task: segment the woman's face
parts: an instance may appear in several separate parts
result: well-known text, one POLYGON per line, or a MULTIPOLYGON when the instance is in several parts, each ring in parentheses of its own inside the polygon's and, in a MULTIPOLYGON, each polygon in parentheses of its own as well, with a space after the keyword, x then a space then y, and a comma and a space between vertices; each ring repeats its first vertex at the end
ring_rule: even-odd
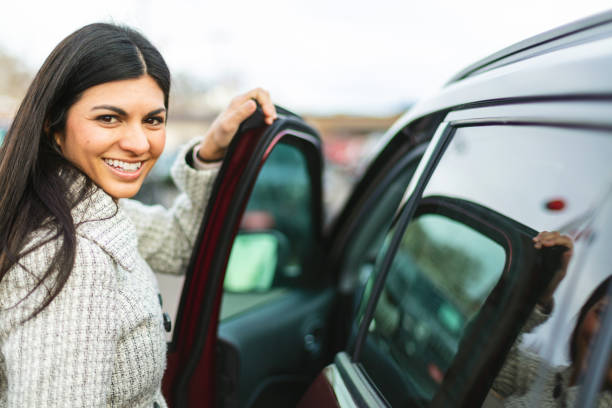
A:
MULTIPOLYGON (((585 371, 590 348, 592 347, 591 342, 599 331, 601 320, 608 305, 609 301, 609 297, 604 297, 592 306, 588 311, 579 327, 578 335, 576 339, 577 361, 581 362, 581 371, 585 371)), ((612 367, 610 367, 607 377, 609 382, 612 383, 612 367)))
POLYGON ((84 92, 80 98, 68 111, 65 129, 54 136, 62 151, 63 155, 113 198, 125 198, 134 196, 139 190, 145 178, 162 152, 165 144, 165 128, 166 112, 163 92, 151 76, 145 75, 138 78, 110 82, 91 87, 84 92))

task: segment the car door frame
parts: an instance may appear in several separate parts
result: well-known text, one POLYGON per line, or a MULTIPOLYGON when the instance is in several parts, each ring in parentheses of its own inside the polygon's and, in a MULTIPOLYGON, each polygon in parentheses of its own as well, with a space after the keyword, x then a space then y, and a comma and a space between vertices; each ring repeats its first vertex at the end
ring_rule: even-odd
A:
POLYGON ((302 119, 288 111, 278 108, 279 117, 272 125, 256 128, 234 138, 228 149, 225 159, 213 186, 211 197, 204 216, 188 268, 177 315, 173 337, 168 349, 168 364, 163 383, 164 394, 172 407, 193 406, 212 406, 215 398, 214 373, 215 347, 223 279, 231 248, 239 226, 239 222, 260 169, 275 146, 282 141, 300 145, 305 156, 311 181, 311 196, 313 228, 316 243, 321 241, 323 213, 322 202, 322 158, 320 137, 316 131, 304 123, 302 119), (199 385, 193 386, 195 380, 199 385))

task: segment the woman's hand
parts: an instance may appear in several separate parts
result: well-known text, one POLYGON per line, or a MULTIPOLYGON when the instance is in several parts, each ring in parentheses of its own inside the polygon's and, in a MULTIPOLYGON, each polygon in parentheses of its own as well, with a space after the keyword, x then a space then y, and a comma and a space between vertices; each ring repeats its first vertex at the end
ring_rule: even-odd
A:
POLYGON ((547 309, 552 307, 553 299, 553 295, 558 286, 565 276, 569 262, 573 253, 573 241, 569 236, 560 234, 558 231, 547 232, 549 231, 543 231, 533 238, 535 248, 540 249, 544 247, 550 247, 558 245, 564 246, 568 248, 562 255, 560 269, 556 273, 545 292, 544 292, 537 303, 547 309))
POLYGON ((206 134, 198 152, 198 156, 205 161, 214 161, 222 159, 225 154, 227 148, 237 131, 240 124, 252 114, 256 111, 256 106, 255 100, 261 105, 265 118, 265 123, 269 125, 277 118, 276 110, 267 91, 261 88, 257 88, 238 96, 233 99, 229 105, 215 120, 206 134))

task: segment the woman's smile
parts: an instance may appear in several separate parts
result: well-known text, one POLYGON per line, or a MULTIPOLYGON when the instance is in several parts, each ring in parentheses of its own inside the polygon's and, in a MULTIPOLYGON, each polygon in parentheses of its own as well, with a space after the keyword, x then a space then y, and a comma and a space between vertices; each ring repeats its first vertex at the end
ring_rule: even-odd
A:
POLYGON ((104 159, 105 163, 114 168, 117 169, 129 172, 132 172, 137 170, 141 168, 142 164, 142 161, 133 162, 133 163, 128 162, 120 160, 112 159, 104 159))
POLYGON ((143 161, 132 162, 128 162, 119 160, 111 159, 104 159, 105 164, 109 167, 110 171, 120 180, 129 181, 137 180, 141 175, 144 167, 142 167, 143 161))

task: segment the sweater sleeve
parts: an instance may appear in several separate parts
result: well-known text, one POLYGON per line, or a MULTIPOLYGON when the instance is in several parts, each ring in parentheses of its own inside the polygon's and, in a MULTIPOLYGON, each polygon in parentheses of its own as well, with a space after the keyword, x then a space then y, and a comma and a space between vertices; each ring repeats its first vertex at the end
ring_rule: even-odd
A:
POLYGON ((110 257, 97 246, 82 238, 78 238, 74 269, 64 287, 54 300, 35 317, 22 323, 40 303, 46 293, 40 288, 19 303, 34 283, 32 276, 42 271, 35 269, 49 264, 56 248, 54 242, 43 245, 20 260, 21 266, 14 266, 2 282, 2 314, 0 318, 1 352, 6 377, 0 393, 0 406, 18 408, 83 406, 92 407, 106 407, 110 391, 116 345, 120 334, 115 318, 116 314, 115 267, 110 257))
MULTIPOLYGON (((494 381, 492 388, 504 398, 513 395, 522 395, 526 393, 532 385, 537 376, 539 367, 542 362, 541 358, 534 354, 520 349, 521 336, 519 336, 513 345, 498 375, 494 381)), ((550 316, 541 312, 537 306, 531 314, 521 332, 521 334, 529 332, 544 322, 550 316)))
POLYGON ((124 199, 120 201, 121 208, 126 211, 136 227, 138 239, 138 248, 141 255, 155 272, 179 274, 183 272, 189 259, 211 192, 220 164, 203 170, 197 170, 189 165, 186 158, 190 153, 195 142, 188 145, 181 150, 171 170, 172 177, 180 192, 172 207, 167 209, 159 205, 147 206, 135 200, 124 199))

